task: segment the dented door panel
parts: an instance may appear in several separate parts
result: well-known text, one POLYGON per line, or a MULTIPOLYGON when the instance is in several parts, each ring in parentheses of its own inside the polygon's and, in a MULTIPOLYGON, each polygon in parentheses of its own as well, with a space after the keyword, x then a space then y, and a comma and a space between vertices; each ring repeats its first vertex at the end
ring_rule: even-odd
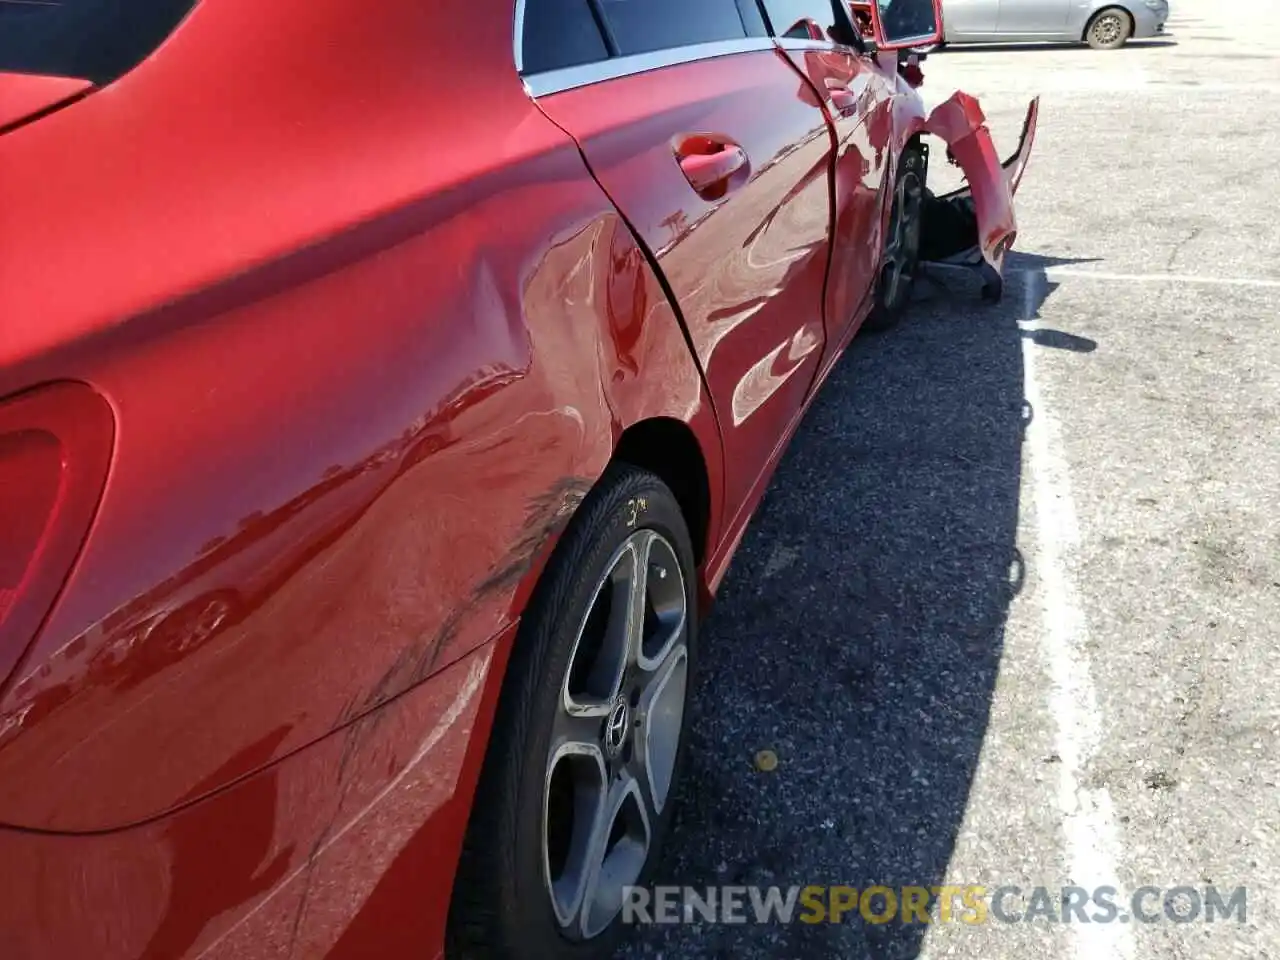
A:
POLYGON ((831 213, 829 174, 832 140, 828 124, 808 85, 771 44, 764 49, 674 66, 544 96, 537 101, 550 117, 576 138, 594 175, 657 261, 682 316, 706 379, 724 439, 725 458, 736 467, 726 475, 725 516, 734 515, 775 453, 810 393, 825 339, 823 303, 831 213))

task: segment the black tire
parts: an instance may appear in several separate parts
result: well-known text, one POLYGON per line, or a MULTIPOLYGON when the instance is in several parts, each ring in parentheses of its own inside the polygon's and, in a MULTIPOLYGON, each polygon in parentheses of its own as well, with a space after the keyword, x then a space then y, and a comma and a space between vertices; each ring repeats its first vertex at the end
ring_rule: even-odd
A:
POLYGON ((1090 21, 1086 29, 1084 38, 1090 47, 1096 50, 1112 50, 1120 48, 1128 41, 1133 31, 1133 22, 1129 12, 1119 7, 1107 7, 1097 12, 1090 21))
POLYGON ((871 311, 863 325, 864 329, 873 332, 882 332, 897 325, 906 311, 919 267, 922 213, 926 189, 927 163, 925 149, 913 145, 903 152, 895 179, 894 194, 884 252, 871 311), (902 247, 890 260, 890 253, 899 243, 902 247))
POLYGON ((618 552, 637 531, 650 530, 665 538, 680 565, 685 598, 684 639, 688 653, 682 717, 667 801, 653 823, 648 854, 636 884, 647 884, 670 823, 687 741, 688 710, 696 661, 697 617, 694 555, 686 521, 672 492, 656 475, 626 464, 613 464, 585 500, 561 540, 523 618, 507 670, 450 905, 446 955, 453 960, 589 960, 611 956, 625 928, 620 915, 592 939, 570 939, 557 919, 544 877, 544 791, 548 789, 552 729, 582 624, 593 609, 598 587, 618 552))

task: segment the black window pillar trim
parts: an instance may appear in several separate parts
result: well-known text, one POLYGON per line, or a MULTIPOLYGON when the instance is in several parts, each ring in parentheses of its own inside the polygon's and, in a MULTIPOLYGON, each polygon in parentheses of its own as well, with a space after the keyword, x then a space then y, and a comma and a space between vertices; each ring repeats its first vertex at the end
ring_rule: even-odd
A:
POLYGON ((608 56, 612 58, 620 55, 620 47, 606 16, 603 7, 603 0, 587 0, 588 5, 604 40, 608 56))

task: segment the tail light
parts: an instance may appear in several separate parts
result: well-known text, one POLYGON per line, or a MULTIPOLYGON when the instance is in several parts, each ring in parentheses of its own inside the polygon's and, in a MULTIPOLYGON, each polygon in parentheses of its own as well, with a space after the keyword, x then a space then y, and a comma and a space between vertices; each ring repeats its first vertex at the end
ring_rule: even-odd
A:
POLYGON ((106 479, 113 441, 114 420, 109 405, 92 389, 79 383, 57 383, 0 401, 0 686, 5 682, 36 635, 54 603, 81 548, 97 508, 106 479))

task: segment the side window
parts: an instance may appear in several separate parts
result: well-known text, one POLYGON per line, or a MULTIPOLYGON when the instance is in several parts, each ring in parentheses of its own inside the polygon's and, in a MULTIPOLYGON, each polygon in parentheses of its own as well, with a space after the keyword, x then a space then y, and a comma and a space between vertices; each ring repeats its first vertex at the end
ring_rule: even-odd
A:
POLYGON ((804 40, 830 40, 829 31, 835 21, 832 0, 761 0, 774 35, 781 37, 804 40))
POLYGON ((619 55, 636 54, 702 43, 745 38, 747 33, 735 0, 600 0, 606 23, 616 42, 619 55))
POLYGON ((523 74, 534 74, 608 59, 609 52, 588 0, 525 0, 521 54, 523 74))
POLYGON ((189 12, 196 0, 146 0, 142 2, 52 2, 48 0, 21 2, 0 2, 0 72, 29 73, 84 79, 102 86, 117 80, 158 48, 189 12))
POLYGON ((766 25, 757 0, 737 0, 737 7, 748 36, 753 37, 768 37, 768 30, 766 25))

